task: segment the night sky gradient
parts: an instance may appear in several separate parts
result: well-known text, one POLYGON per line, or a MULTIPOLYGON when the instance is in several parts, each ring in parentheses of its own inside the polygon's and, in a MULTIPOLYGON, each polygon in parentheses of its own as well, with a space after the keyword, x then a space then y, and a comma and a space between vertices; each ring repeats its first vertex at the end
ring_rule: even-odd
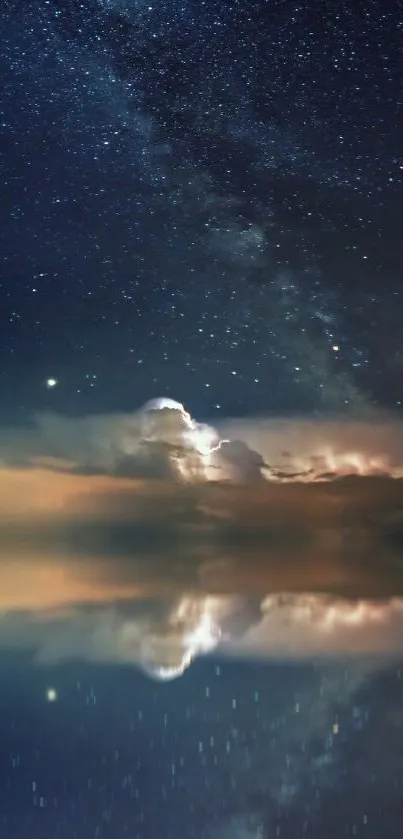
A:
POLYGON ((0 104, 0 839, 401 839, 403 812, 403 432, 403 0, 4 0, 1 11, 0 104), (151 402, 165 396, 184 404, 151 402))
POLYGON ((402 3, 337 3, 237 2, 105 2, 7 2, 1 61, 2 200, 1 265, 1 379, 4 417, 26 421, 34 409, 50 408, 75 414, 131 408, 156 395, 171 395, 188 403, 193 413, 205 416, 357 409, 361 405, 401 406, 402 257, 401 226, 403 162, 402 3), (60 386, 49 393, 44 384, 48 377, 57 377, 60 386))

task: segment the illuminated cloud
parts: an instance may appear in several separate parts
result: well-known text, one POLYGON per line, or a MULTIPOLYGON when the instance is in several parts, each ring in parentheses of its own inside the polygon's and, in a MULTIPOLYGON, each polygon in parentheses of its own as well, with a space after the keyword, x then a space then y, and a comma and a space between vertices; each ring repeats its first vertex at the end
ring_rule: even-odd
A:
POLYGON ((143 478, 157 478, 173 480, 228 480, 244 482, 264 478, 277 481, 296 480, 313 481, 347 474, 366 475, 389 474, 395 476, 403 475, 403 444, 402 423, 396 419, 379 414, 367 415, 360 419, 303 418, 290 420, 286 418, 221 421, 218 428, 197 422, 180 402, 165 397, 152 400, 140 409, 131 413, 70 419, 50 414, 37 416, 35 426, 24 430, 3 429, 0 435, 0 463, 13 466, 25 466, 52 461, 55 468, 86 472, 99 472, 143 478))
POLYGON ((0 621, 0 647, 25 649, 31 652, 32 660, 41 665, 57 664, 69 660, 114 664, 133 664, 158 680, 169 680, 182 675, 196 657, 214 652, 224 656, 273 660, 317 660, 326 663, 346 660, 365 663, 369 669, 381 667, 386 662, 397 661, 403 656, 403 598, 380 601, 350 600, 321 595, 285 594, 264 597, 257 615, 247 597, 218 597, 184 594, 175 601, 165 598, 149 598, 70 605, 51 609, 21 611, 12 609, 2 613, 0 621))
POLYGON ((30 651, 35 662, 42 665, 56 664, 69 660, 116 664, 132 664, 141 668, 149 675, 160 680, 169 680, 178 677, 188 668, 195 657, 214 651, 219 644, 221 635, 220 623, 232 608, 232 599, 184 595, 175 602, 165 599, 143 599, 103 604, 90 604, 53 609, 16 611, 12 609, 2 613, 0 620, 0 648, 21 648, 30 651))
POLYGON ((228 421, 217 429, 196 422, 182 404, 165 398, 154 400, 135 413, 74 419, 44 415, 30 430, 2 430, 0 440, 0 644, 30 649, 37 662, 60 661, 68 658, 131 663, 162 679, 180 675, 197 655, 219 650, 221 654, 272 657, 398 656, 403 652, 403 527, 403 480, 399 477, 403 462, 402 425, 390 418, 372 417, 365 421, 339 420, 272 420, 228 421))
POLYGON ((374 600, 335 598, 328 595, 294 594, 268 595, 261 604, 261 619, 249 627, 242 637, 233 643, 236 655, 243 653, 267 658, 296 659, 300 658, 330 660, 334 658, 363 658, 379 661, 385 658, 399 659, 403 654, 403 598, 392 598, 388 600, 374 600))
POLYGON ((217 432, 209 425, 201 424, 194 420, 182 404, 166 397, 150 401, 137 412, 70 419, 59 415, 47 414, 37 416, 35 427, 16 432, 11 429, 4 429, 0 435, 0 464, 16 466, 30 466, 52 461, 54 466, 75 471, 114 474, 143 478, 199 480, 208 478, 212 455, 220 443, 217 432))
POLYGON ((270 479, 303 480, 328 479, 335 476, 348 475, 374 475, 387 474, 397 477, 403 475, 403 427, 400 419, 374 412, 357 418, 282 418, 223 421, 218 428, 220 434, 232 440, 237 440, 259 453, 263 461, 271 467, 270 479))

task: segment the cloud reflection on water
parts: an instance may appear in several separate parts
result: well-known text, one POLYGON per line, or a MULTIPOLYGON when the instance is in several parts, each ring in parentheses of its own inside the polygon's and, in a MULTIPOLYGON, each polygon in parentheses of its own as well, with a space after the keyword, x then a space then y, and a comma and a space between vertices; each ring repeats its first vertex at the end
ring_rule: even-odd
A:
POLYGON ((12 483, 18 473, 11 474, 11 491, 6 497, 7 470, 3 470, 1 487, 14 515, 3 514, 0 530, 0 645, 30 649, 37 662, 56 662, 68 659, 134 663, 161 677, 179 675, 195 656, 217 649, 221 654, 273 658, 397 657, 403 653, 403 553, 400 524, 403 495, 403 481, 384 478, 348 478, 334 483, 266 485, 253 488, 211 484, 193 487, 100 476, 86 476, 30 469, 19 482, 18 504, 14 503, 12 483))
MULTIPOLYGON (((273 658, 397 657, 403 650, 403 494, 401 429, 397 421, 383 418, 364 422, 311 420, 298 422, 270 420, 227 422, 219 434, 232 441, 218 469, 205 448, 209 426, 198 425, 178 403, 158 404, 131 415, 80 419, 43 417, 30 429, 0 433, 0 646, 29 649, 38 663, 71 659, 134 663, 161 677, 179 675, 197 655, 216 650, 223 654, 273 658), (180 455, 191 460, 178 470, 161 467, 180 455), (203 471, 193 468, 199 455, 203 462, 203 471)), ((215 442, 213 456, 222 456, 215 442)))

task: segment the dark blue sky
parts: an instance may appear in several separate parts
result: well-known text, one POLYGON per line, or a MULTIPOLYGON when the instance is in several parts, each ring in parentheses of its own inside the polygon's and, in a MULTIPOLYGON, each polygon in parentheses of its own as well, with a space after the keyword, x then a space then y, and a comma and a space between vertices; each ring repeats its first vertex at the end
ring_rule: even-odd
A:
POLYGON ((402 173, 401 3, 313 4, 249 2, 205 3, 38 2, 7 5, 1 58, 2 168, 3 172, 1 254, 1 375, 5 418, 25 422, 33 411, 49 407, 73 414, 133 407, 156 395, 172 395, 201 415, 353 409, 365 402, 400 408, 401 261, 400 220, 402 173), (48 377, 58 378, 58 387, 49 392, 44 383, 48 377))
POLYGON ((165 684, 153 681, 132 668, 69 665, 57 668, 34 668, 22 657, 13 655, 13 660, 1 657, 3 687, 0 702, 0 826, 6 839, 126 839, 184 838, 239 839, 278 836, 289 839, 352 836, 369 839, 381 836, 399 839, 401 807, 401 733, 398 718, 402 684, 397 672, 376 678, 354 690, 355 671, 306 665, 290 666, 199 661, 179 680, 165 684), (57 692, 57 701, 48 702, 45 694, 50 684, 57 692))

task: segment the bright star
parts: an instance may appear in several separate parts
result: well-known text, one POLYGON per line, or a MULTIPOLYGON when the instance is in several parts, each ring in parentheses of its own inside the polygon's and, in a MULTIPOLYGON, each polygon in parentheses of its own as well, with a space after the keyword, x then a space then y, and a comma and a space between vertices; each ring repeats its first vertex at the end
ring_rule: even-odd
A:
POLYGON ((54 688, 48 688, 46 692, 46 698, 48 702, 54 702, 58 699, 57 692, 54 688))
POLYGON ((54 388, 58 383, 58 379, 51 377, 46 379, 46 386, 49 388, 54 388))

